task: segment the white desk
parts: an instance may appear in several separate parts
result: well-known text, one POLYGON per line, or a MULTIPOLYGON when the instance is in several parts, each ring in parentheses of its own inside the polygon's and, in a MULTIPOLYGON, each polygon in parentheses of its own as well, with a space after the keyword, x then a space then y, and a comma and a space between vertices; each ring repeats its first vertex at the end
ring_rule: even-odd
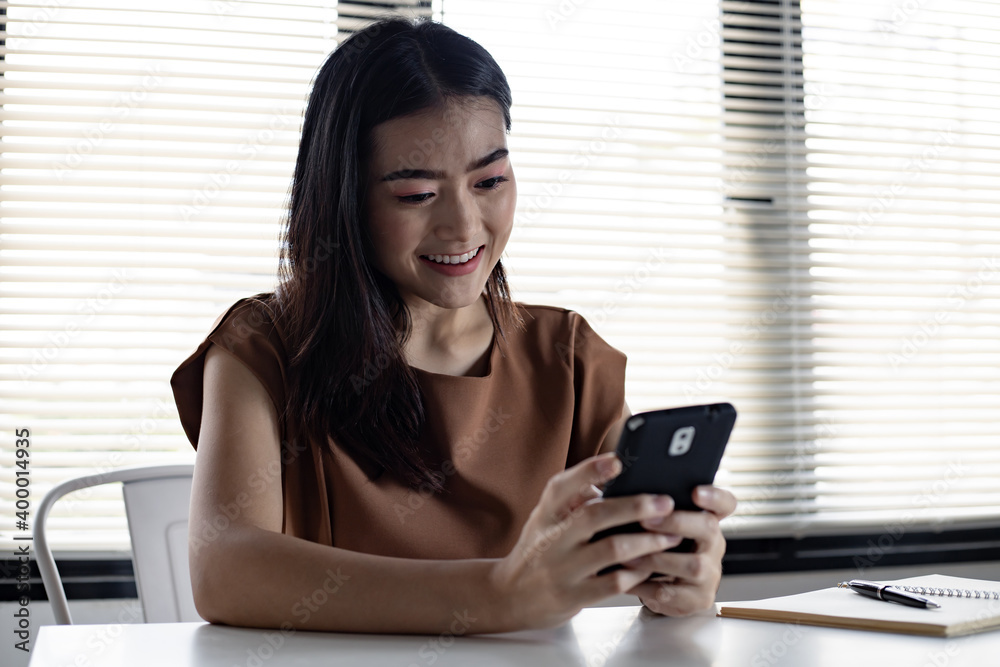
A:
POLYGON ((303 632, 283 633, 212 625, 204 623, 42 626, 37 633, 30 667, 274 667, 319 665, 425 667, 514 665, 518 667, 543 666, 621 667, 627 665, 657 665, 713 667, 831 666, 842 667, 985 667, 1000 664, 1000 631, 953 639, 945 639, 718 618, 708 614, 679 619, 657 616, 640 607, 587 608, 564 626, 552 630, 458 637, 431 635, 377 635, 303 632))

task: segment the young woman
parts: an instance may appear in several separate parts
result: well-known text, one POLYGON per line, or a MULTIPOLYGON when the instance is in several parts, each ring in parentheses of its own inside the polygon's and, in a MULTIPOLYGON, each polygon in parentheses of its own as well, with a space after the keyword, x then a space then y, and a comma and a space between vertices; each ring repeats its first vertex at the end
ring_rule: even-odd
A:
POLYGON ((512 228, 517 190, 506 142, 511 94, 502 70, 481 46, 439 23, 383 18, 345 41, 319 69, 305 114, 276 291, 240 300, 218 319, 209 335, 172 375, 171 384, 185 433, 198 451, 190 511, 190 569, 197 610, 208 621, 252 627, 364 632, 483 633, 555 626, 610 595, 632 592, 653 612, 680 616, 710 607, 717 590, 725 544, 717 521, 734 510, 735 499, 727 490, 700 487, 694 501, 707 512, 672 512, 672 499, 641 496, 604 500, 596 487, 615 476, 622 466, 613 453, 627 409, 624 399, 625 356, 597 336, 579 314, 562 308, 512 303, 500 259, 512 228), (649 531, 588 542, 595 531, 640 519, 649 531), (662 553, 685 537, 696 540, 695 553, 662 553), (601 576, 596 572, 616 562, 627 567, 601 576), (654 571, 669 576, 646 582, 654 571))

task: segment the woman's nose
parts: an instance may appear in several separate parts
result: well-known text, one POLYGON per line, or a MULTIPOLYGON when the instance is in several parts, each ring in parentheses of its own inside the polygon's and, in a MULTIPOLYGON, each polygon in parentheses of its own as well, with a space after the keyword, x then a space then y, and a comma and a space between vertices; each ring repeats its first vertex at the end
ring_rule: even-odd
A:
POLYGON ((460 192, 454 196, 449 198, 451 204, 441 211, 442 217, 438 223, 438 234, 444 238, 457 241, 469 241, 475 239, 482 226, 481 213, 473 195, 469 193, 460 192))

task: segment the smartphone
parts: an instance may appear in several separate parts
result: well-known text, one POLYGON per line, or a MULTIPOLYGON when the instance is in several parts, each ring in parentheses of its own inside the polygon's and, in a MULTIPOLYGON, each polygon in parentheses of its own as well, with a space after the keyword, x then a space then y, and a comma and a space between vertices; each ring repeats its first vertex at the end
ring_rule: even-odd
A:
MULTIPOLYGON (((622 472, 605 486, 603 493, 604 498, 650 493, 670 495, 674 500, 676 510, 700 511, 691 498, 696 486, 712 484, 736 420, 736 410, 729 402, 643 412, 632 416, 625 423, 616 451, 622 463, 622 472)), ((634 522, 599 531, 591 538, 591 542, 618 533, 646 531, 639 522, 634 522)), ((678 546, 668 550, 686 552, 693 550, 694 542, 686 537, 678 546)), ((600 575, 619 569, 622 565, 612 565, 600 571, 600 575)))

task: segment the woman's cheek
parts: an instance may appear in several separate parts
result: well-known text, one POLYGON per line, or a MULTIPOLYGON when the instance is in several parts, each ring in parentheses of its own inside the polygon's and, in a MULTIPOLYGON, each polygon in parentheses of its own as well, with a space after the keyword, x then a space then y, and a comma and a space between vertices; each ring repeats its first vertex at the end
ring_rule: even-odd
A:
MULTIPOLYGON (((507 192, 508 196, 505 201, 506 206, 500 215, 505 225, 508 235, 513 225, 515 212, 517 201, 517 194, 516 187, 510 187, 507 192)), ((511 186, 515 185, 512 181, 511 186)))
POLYGON ((512 225, 517 201, 517 184, 512 174, 510 179, 508 191, 509 195, 509 201, 508 199, 509 208, 507 215, 512 225))

